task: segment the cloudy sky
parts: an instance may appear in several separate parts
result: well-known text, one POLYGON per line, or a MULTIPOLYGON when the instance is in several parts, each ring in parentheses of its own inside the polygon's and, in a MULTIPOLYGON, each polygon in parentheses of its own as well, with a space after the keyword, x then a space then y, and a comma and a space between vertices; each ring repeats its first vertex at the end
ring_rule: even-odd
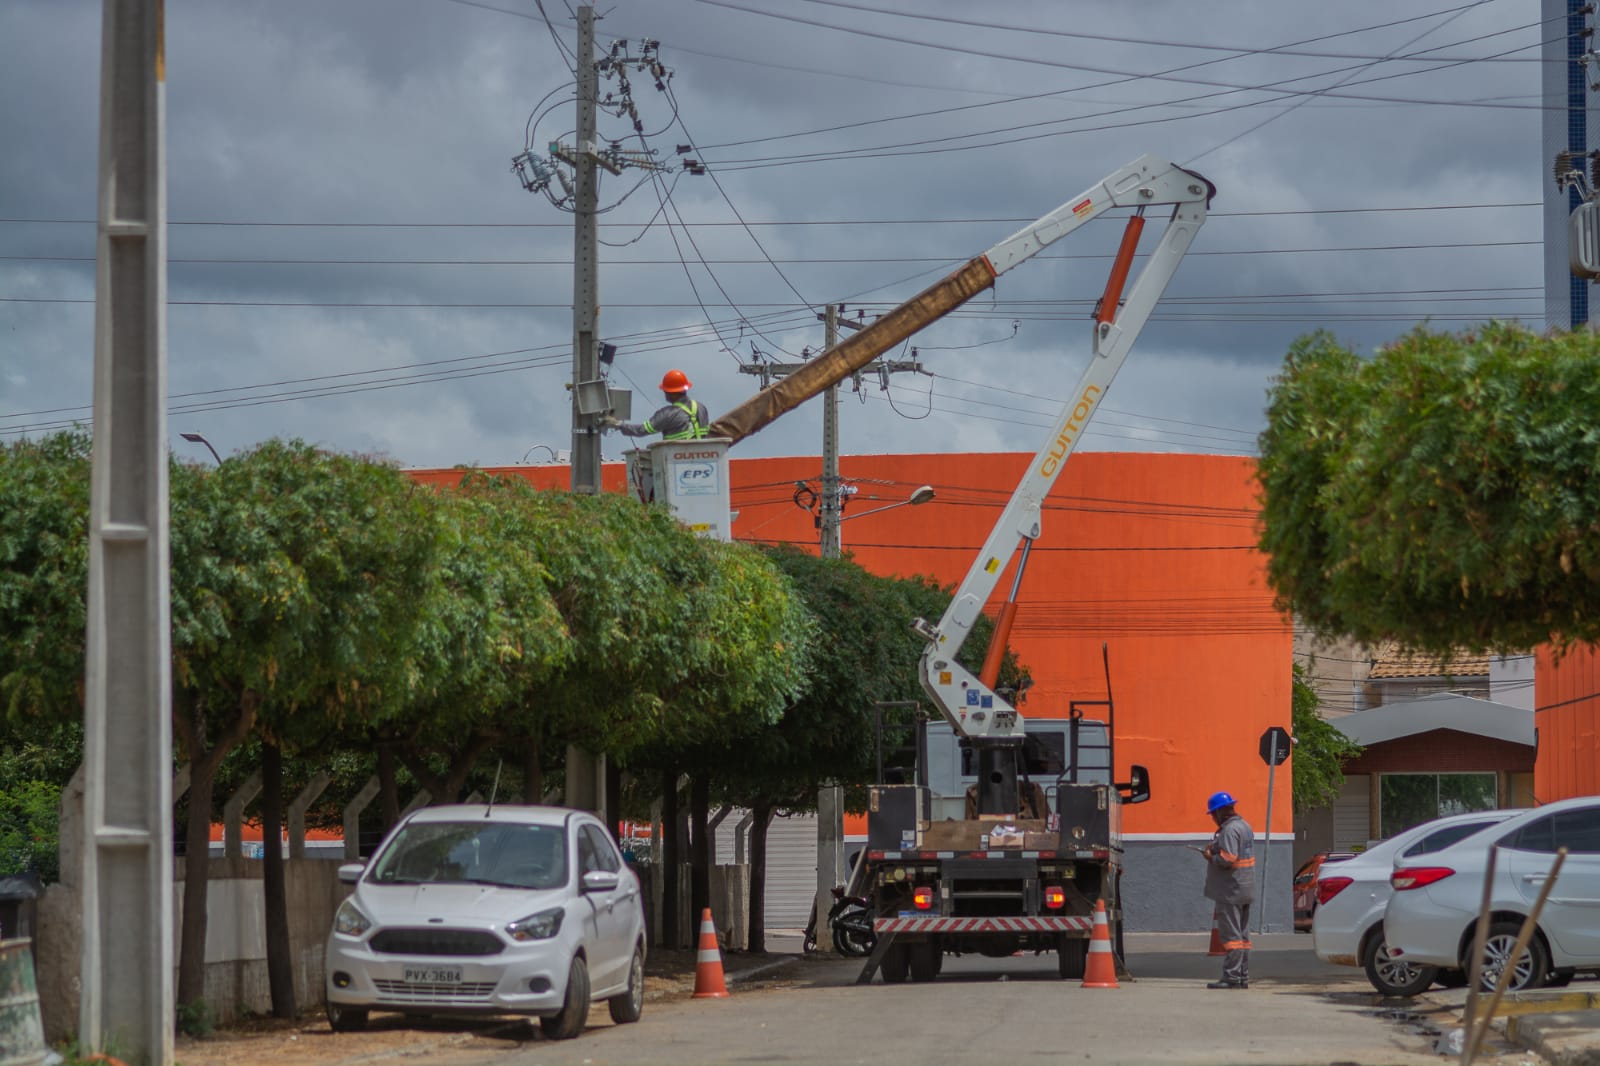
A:
MULTIPOLYGON (((1531 0, 1340 0, 1339 4, 1090 0, 973 5, 936 0, 624 0, 598 8, 600 49, 634 57, 653 39, 671 78, 630 74, 643 143, 626 116, 602 115, 601 137, 656 150, 667 170, 602 176, 601 334, 618 348, 611 382, 634 391, 636 417, 655 407, 662 372, 681 367, 716 414, 755 391, 759 361, 794 362, 823 342, 817 314, 830 301, 871 318, 1135 157, 1149 152, 1201 171, 1219 187, 1210 218, 1086 438, 1086 448, 1253 453, 1268 385, 1293 337, 1322 326, 1366 351, 1424 321, 1452 329, 1496 316, 1543 327, 1540 206, 1551 171, 1541 152, 1540 41, 1554 33, 1531 0), (703 176, 682 171, 679 145, 707 166, 703 176)), ((167 0, 170 432, 202 432, 224 455, 278 435, 423 466, 538 462, 569 446, 572 214, 517 181, 511 158, 573 134, 575 15, 563 0, 167 0)), ((90 418, 101 13, 96 0, 5 0, 0 22, 0 442, 90 418)), ((845 453, 1032 450, 1089 355, 1089 318, 1122 224, 1115 218, 1087 226, 912 342, 923 369, 845 391, 839 419, 845 453)), ((738 446, 743 455, 818 454, 822 413, 817 400, 738 446)))

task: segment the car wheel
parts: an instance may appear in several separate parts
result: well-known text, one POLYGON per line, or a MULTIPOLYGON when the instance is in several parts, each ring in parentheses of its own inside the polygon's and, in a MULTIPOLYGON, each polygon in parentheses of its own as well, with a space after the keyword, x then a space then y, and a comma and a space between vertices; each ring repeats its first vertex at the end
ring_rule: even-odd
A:
POLYGON ((895 944, 888 949, 881 962, 881 970, 884 982, 890 984, 902 983, 906 980, 909 970, 909 955, 906 944, 895 944))
POLYGON ((939 952, 934 941, 926 941, 908 946, 909 975, 912 981, 925 982, 934 980, 939 972, 939 952))
POLYGON ((1378 992, 1386 996, 1415 996, 1425 991, 1434 981, 1439 973, 1436 967, 1410 963, 1392 955, 1388 949, 1381 924, 1368 937, 1362 953, 1362 964, 1369 981, 1378 992))
POLYGON ((1088 941, 1081 938, 1063 936, 1058 945, 1058 966, 1059 976, 1064 979, 1082 979, 1086 971, 1088 941))
POLYGON ((642 1014, 644 990, 644 962, 642 949, 635 949, 629 968, 627 989, 621 994, 611 997, 608 1001, 609 1012, 613 1021, 619 1024, 637 1023, 642 1014))
MULTIPOLYGON (((1490 992, 1497 984, 1501 974, 1511 960, 1511 953, 1520 930, 1521 922, 1501 921, 1491 925, 1486 942, 1479 987, 1490 992)), ((1542 986, 1549 974, 1548 955, 1541 940, 1536 934, 1512 966, 1512 976, 1507 986, 1508 992, 1536 989, 1542 986)))
POLYGON ((335 1033, 358 1032, 363 1031, 367 1026, 369 1013, 367 1009, 344 1006, 331 1002, 325 1002, 325 1009, 330 1028, 335 1033))
POLYGON ((590 984, 585 960, 579 956, 574 958, 570 967, 562 1009, 557 1015, 540 1018, 540 1026, 546 1037, 555 1040, 572 1039, 581 1033, 586 1023, 590 1005, 590 984))

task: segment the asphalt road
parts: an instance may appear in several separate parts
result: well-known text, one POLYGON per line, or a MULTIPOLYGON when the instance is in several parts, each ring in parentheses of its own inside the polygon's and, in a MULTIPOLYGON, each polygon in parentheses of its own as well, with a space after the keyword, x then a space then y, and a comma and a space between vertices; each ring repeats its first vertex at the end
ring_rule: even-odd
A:
POLYGON ((636 1026, 611 1026, 602 1009, 594 1026, 575 1041, 554 1044, 533 1037, 470 1066, 527 1066, 543 1064, 865 1063, 957 1064, 1024 1061, 1201 1064, 1434 1064, 1442 1061, 1433 1051, 1435 1030, 1452 1020, 1428 1013, 1428 1004, 1378 1000, 1359 971, 1320 963, 1311 952, 1309 936, 1257 935, 1248 991, 1211 991, 1203 985, 1219 973, 1220 960, 1206 956, 1208 934, 1145 934, 1128 936, 1130 978, 1115 990, 1089 989, 1057 977, 1054 955, 987 959, 979 957, 947 958, 941 977, 928 984, 854 986, 860 961, 802 959, 755 979, 751 988, 735 980, 731 998, 654 1004, 636 1026))

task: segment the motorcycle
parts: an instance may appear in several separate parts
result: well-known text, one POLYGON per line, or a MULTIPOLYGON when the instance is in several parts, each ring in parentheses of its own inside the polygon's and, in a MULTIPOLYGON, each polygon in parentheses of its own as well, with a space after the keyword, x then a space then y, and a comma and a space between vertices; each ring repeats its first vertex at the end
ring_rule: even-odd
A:
MULTIPOLYGON (((869 901, 862 897, 848 896, 843 885, 832 888, 834 900, 827 916, 827 922, 835 950, 846 957, 864 957, 870 954, 876 945, 872 911, 869 901)), ((818 949, 818 934, 816 926, 816 909, 814 904, 805 933, 804 950, 808 955, 818 949)))

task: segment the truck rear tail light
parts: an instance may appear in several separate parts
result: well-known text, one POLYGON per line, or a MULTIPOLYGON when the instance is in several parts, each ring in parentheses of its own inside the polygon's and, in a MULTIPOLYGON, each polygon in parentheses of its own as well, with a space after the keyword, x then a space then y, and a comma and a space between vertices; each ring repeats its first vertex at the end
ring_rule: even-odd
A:
POLYGON ((1353 883, 1353 878, 1343 876, 1322 878, 1318 880, 1316 886, 1317 900, 1319 905, 1325 904, 1344 889, 1353 883))
POLYGON ((1394 890, 1401 891, 1423 887, 1453 875, 1455 870, 1444 867, 1414 867, 1394 870, 1389 881, 1394 890))
POLYGON ((934 897, 933 889, 928 886, 919 886, 914 889, 913 896, 913 904, 917 910, 929 910, 933 907, 934 897))
POLYGON ((1047 909, 1058 910, 1064 907, 1065 901, 1065 894, 1063 888, 1059 886, 1047 886, 1044 890, 1044 904, 1047 909))

